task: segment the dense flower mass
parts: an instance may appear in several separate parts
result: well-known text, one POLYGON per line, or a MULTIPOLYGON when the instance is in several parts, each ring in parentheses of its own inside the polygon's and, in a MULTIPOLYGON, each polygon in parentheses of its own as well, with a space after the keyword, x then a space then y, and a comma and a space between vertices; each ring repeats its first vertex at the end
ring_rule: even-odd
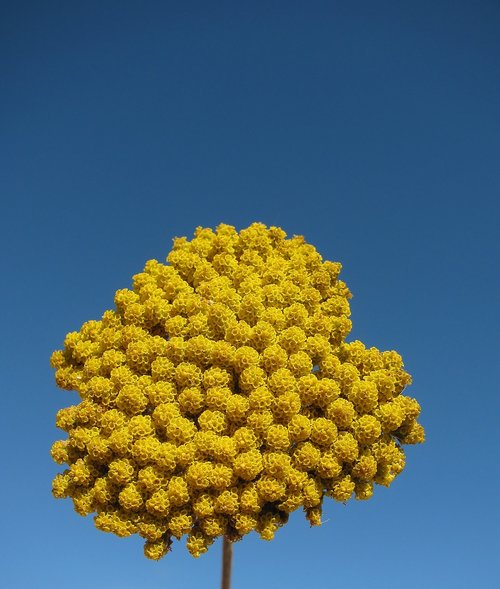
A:
POLYGON ((58 498, 70 497, 79 515, 94 514, 96 528, 122 537, 138 533, 145 541, 145 556, 160 560, 169 549, 173 538, 187 537, 187 548, 194 557, 201 556, 219 535, 235 541, 253 530, 269 541, 292 512, 302 507, 311 525, 319 525, 325 495, 343 503, 353 496, 360 501, 372 497, 374 484, 389 486, 406 465, 402 445, 424 442, 424 430, 417 420, 421 408, 416 400, 401 393, 411 381, 398 352, 367 348, 360 341, 344 342, 351 329, 348 288, 339 278, 341 264, 323 260, 319 253, 299 235, 288 239, 283 229, 256 223, 238 233, 233 226, 222 224, 215 230, 198 228, 193 239, 175 238, 166 264, 150 259, 142 272, 133 277, 133 288, 116 291, 115 310, 106 311, 100 321, 89 321, 65 337, 64 348, 51 356, 58 387, 79 392, 81 403, 58 411, 56 425, 68 434, 67 439, 53 443, 53 460, 68 467, 53 480, 53 495, 58 498))

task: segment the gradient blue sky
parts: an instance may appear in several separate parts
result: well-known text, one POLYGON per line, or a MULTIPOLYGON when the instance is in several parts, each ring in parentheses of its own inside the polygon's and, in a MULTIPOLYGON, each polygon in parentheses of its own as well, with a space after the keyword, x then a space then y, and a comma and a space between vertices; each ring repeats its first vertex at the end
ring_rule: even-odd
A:
POLYGON ((144 560, 140 539, 121 540, 94 530, 91 518, 76 516, 69 501, 55 501, 50 494, 51 478, 61 469, 50 460, 49 447, 60 435, 54 424, 56 410, 77 401, 76 394, 57 390, 49 363, 51 351, 61 346, 65 334, 112 307, 115 289, 127 287, 148 258, 165 259, 173 236, 191 235, 195 227, 230 223, 241 229, 256 220, 281 226, 290 234, 303 234, 325 258, 343 262, 342 276, 352 290, 353 339, 402 353, 415 382, 407 392, 421 401, 428 442, 407 450, 407 468, 390 489, 378 488, 371 502, 325 503, 326 525, 311 530, 299 511, 269 544, 252 535, 235 546, 234 589, 315 586, 384 589, 500 587, 498 549, 499 250, 497 230, 500 214, 500 4, 494 0, 353 1, 179 2, 17 2, 0 3, 0 162, 2 277, 2 483, 0 487, 3 523, 0 585, 11 588, 136 589, 218 587, 221 544, 197 561, 179 543, 160 564, 144 560))

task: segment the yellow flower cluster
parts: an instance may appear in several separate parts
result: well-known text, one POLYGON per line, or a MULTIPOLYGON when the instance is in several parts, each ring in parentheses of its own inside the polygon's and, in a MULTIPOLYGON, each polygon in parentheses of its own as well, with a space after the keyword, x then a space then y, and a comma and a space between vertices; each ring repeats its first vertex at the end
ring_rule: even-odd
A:
POLYGON ((68 467, 53 480, 53 495, 58 498, 70 497, 79 515, 94 514, 96 528, 122 536, 138 534, 145 539, 145 556, 158 560, 169 550, 173 539, 187 535, 187 549, 197 558, 222 534, 234 542, 253 530, 269 541, 294 510, 302 507, 311 525, 320 525, 324 495, 343 503, 353 496, 362 501, 372 496, 374 484, 388 486, 406 465, 402 445, 423 442, 424 430, 417 420, 421 408, 416 400, 401 394, 411 380, 398 353, 365 347, 360 341, 344 342, 351 328, 348 287, 338 278, 341 264, 322 260, 320 254, 299 235, 288 239, 283 229, 256 223, 238 233, 233 226, 221 224, 216 229, 198 228, 193 239, 175 238, 166 264, 150 259, 142 272, 133 277, 133 288, 116 291, 115 310, 106 311, 100 321, 89 321, 65 338, 63 350, 55 351, 50 359, 60 388, 78 391, 82 403, 58 411, 56 423, 69 437, 53 444, 53 460, 68 467))

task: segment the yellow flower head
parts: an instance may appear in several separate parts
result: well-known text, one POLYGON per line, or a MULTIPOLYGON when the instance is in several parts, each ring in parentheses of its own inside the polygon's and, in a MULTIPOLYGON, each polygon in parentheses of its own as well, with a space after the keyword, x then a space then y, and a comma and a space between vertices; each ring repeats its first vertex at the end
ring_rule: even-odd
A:
POLYGON ((97 529, 124 537, 137 533, 145 540, 144 555, 157 561, 170 550, 173 538, 187 537, 187 549, 197 558, 222 534, 234 542, 254 530, 267 541, 287 522, 288 514, 302 507, 311 525, 321 525, 322 505, 325 495, 343 503, 353 496, 362 501, 372 497, 374 484, 388 486, 406 465, 402 445, 424 442, 424 430, 417 420, 421 408, 416 400, 401 394, 411 379, 398 352, 367 348, 361 341, 344 342, 351 328, 348 287, 339 278, 341 264, 323 260, 320 254, 300 236, 288 237, 282 229, 255 223, 239 232, 230 225, 221 224, 215 229, 197 227, 193 239, 175 238, 165 264, 151 259, 133 279, 132 289, 119 289, 114 296, 115 309, 106 311, 100 321, 90 321, 64 338, 64 347, 50 356, 58 387, 79 392, 81 404, 59 410, 55 422, 68 438, 54 442, 51 452, 54 461, 67 467, 53 481, 53 496, 72 499, 77 514, 92 514, 97 529))

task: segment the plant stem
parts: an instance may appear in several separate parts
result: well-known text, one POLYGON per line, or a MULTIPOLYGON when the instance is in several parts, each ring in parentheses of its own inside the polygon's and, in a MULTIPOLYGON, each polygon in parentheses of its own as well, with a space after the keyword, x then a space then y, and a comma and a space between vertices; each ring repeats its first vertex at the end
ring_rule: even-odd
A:
POLYGON ((224 536, 223 540, 222 563, 222 576, 221 589, 230 589, 231 575, 232 556, 233 550, 232 542, 224 536))

